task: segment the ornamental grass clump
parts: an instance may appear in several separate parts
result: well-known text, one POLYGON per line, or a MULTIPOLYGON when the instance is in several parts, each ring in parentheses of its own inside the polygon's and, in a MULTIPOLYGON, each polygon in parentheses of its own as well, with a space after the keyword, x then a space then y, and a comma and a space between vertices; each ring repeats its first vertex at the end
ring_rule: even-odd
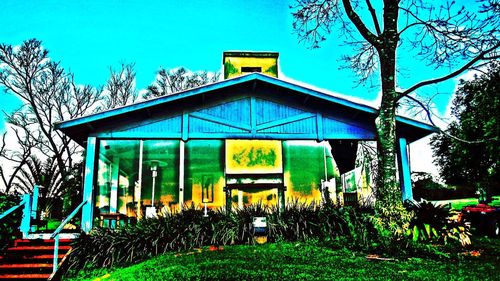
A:
POLYGON ((287 205, 284 212, 278 217, 279 233, 280 238, 287 241, 302 241, 313 238, 319 238, 325 236, 320 231, 321 220, 319 210, 320 208, 314 201, 310 203, 302 202, 294 200, 287 205))
POLYGON ((139 220, 137 224, 114 229, 104 228, 95 228, 88 234, 82 234, 80 238, 75 241, 71 259, 70 266, 77 269, 87 265, 101 267, 109 267, 115 264, 122 264, 133 263, 171 251, 182 251, 210 244, 213 236, 214 226, 226 218, 220 210, 208 210, 208 217, 204 217, 203 211, 192 206, 179 213, 165 213, 157 218, 146 218, 139 220))
MULTIPOLYGON (((84 234, 74 243, 74 248, 70 260, 70 268, 77 270, 85 266, 96 267, 107 267, 135 263, 168 252, 186 251, 212 245, 218 246, 255 243, 252 223, 254 217, 266 217, 268 230, 267 235, 270 242, 290 241, 316 241, 337 248, 346 247, 363 251, 398 255, 412 252, 412 240, 407 236, 388 233, 373 209, 366 207, 339 206, 330 203, 321 205, 314 202, 305 202, 292 199, 286 206, 284 212, 279 212, 278 207, 268 207, 260 202, 256 204, 235 209, 227 215, 223 209, 208 210, 208 216, 204 216, 204 211, 192 205, 177 213, 165 213, 157 218, 145 218, 132 225, 123 226, 117 229, 95 228, 88 235, 84 234)), ((450 232, 447 227, 451 225, 433 217, 426 218, 423 213, 416 212, 412 227, 418 226, 419 233, 414 235, 420 235, 422 229, 427 230, 427 221, 432 221, 430 232, 437 232, 440 239, 448 239, 450 232)), ((420 243, 423 239, 415 239, 420 243)))

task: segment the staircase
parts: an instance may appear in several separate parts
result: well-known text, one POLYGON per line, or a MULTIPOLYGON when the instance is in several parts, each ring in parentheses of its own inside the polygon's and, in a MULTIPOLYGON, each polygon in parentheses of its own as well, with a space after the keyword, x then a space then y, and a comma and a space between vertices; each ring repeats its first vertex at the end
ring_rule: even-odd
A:
MULTIPOLYGON (((46 280, 51 276, 53 269, 54 239, 38 239, 28 240, 18 239, 14 241, 13 246, 8 248, 5 253, 0 254, 0 280, 46 280)), ((71 248, 70 244, 72 240, 68 239, 59 239, 59 247, 58 262, 61 262, 71 248)))

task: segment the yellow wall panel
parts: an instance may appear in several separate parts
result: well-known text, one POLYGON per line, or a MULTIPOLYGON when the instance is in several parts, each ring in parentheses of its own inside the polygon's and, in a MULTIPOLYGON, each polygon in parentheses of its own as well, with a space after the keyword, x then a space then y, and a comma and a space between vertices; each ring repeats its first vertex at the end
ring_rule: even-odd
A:
POLYGON ((255 71, 245 71, 245 67, 252 68, 261 68, 258 72, 274 77, 278 77, 278 54, 267 54, 247 52, 243 52, 241 53, 237 52, 235 53, 224 53, 224 78, 226 79, 235 77, 252 72, 257 72, 255 71))
POLYGON ((282 150, 281 141, 259 140, 226 140, 226 174, 257 174, 282 173, 283 171, 282 150))

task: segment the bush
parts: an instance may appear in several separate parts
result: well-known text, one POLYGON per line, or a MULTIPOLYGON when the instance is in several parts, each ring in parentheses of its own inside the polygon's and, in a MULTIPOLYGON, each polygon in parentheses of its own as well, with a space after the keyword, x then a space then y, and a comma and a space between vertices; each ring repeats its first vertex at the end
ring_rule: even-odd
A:
POLYGON ((453 240, 458 241, 464 246, 470 244, 470 232, 467 226, 460 222, 451 219, 452 215, 450 208, 445 205, 440 205, 425 201, 415 202, 408 202, 408 207, 414 214, 413 220, 411 222, 407 234, 414 242, 418 241, 436 243, 447 244, 450 239, 453 240))
POLYGON ((214 226, 224 217, 220 211, 209 211, 209 217, 203 217, 203 211, 192 207, 178 213, 166 213, 162 216, 157 218, 146 218, 141 220, 136 224, 116 229, 102 228, 94 228, 88 235, 83 234, 75 241, 71 264, 76 268, 81 268, 85 263, 101 267, 108 267, 114 265, 135 262, 170 251, 181 251, 209 244, 213 235, 214 226))
POLYGON ((413 195, 416 200, 419 200, 423 198, 429 200, 440 200, 435 198, 441 198, 445 195, 450 193, 451 190, 446 186, 436 181, 433 176, 429 173, 423 172, 412 172, 411 176, 412 178, 412 183, 413 195))
MULTIPOLYGON (((222 209, 208 211, 208 217, 203 217, 203 211, 192 206, 179 213, 166 213, 161 217, 140 220, 137 224, 116 229, 96 228, 87 235, 83 234, 75 243, 70 259, 70 266, 74 271, 86 266, 95 267, 105 267, 135 263, 154 256, 173 251, 184 251, 211 245, 253 244, 254 240, 252 225, 253 217, 266 216, 268 225, 268 241, 272 242, 287 241, 291 242, 311 240, 338 248, 347 247, 352 249, 401 256, 421 252, 426 255, 434 251, 425 244, 414 244, 410 236, 396 235, 384 228, 384 224, 372 209, 364 207, 344 207, 331 204, 320 205, 293 200, 286 207, 284 213, 279 213, 276 207, 270 208, 260 203, 237 209, 226 215, 222 209)), ((438 209, 434 210, 439 219, 434 216, 427 216, 430 211, 421 207, 421 211, 415 210, 416 216, 411 226, 417 226, 419 235, 426 230, 426 224, 433 221, 432 228, 439 232, 441 239, 450 239, 454 228, 449 228, 451 222, 446 221, 446 212, 440 213, 438 209)), ((428 241, 424 239, 416 239, 416 242, 428 241)), ((429 241, 443 241, 437 238, 429 241)))
POLYGON ((268 223, 268 241, 304 241, 312 239, 324 242, 337 242, 360 248, 372 246, 372 240, 377 239, 376 229, 371 222, 372 212, 351 207, 342 207, 329 204, 322 206, 312 203, 304 203, 294 200, 286 206, 285 212, 280 214, 276 208, 268 208, 261 203, 238 209, 227 215, 221 210, 209 210, 208 217, 203 217, 203 211, 192 206, 179 213, 166 213, 160 217, 140 220, 137 224, 116 229, 100 228, 93 229, 88 235, 82 234, 80 238, 75 241, 70 263, 72 268, 77 269, 87 266, 107 267, 118 264, 134 263, 170 251, 182 251, 209 245, 250 244, 254 243, 252 228, 253 217, 266 215, 268 223))
POLYGON ((440 183, 434 179, 434 178, 431 174, 424 172, 412 172, 413 191, 413 195, 416 200, 424 199, 427 200, 442 200, 457 199, 474 197, 478 196, 476 194, 477 188, 475 187, 466 185, 452 186, 440 183))
MULTIPOLYGON (((22 215, 22 207, 13 213, 12 213, 0 221, 0 250, 2 250, 2 247, 8 245, 8 242, 20 236, 19 226, 21 221, 22 215)), ((6 211, 10 208, 20 203, 20 198, 15 195, 0 193, 0 214, 6 211)))

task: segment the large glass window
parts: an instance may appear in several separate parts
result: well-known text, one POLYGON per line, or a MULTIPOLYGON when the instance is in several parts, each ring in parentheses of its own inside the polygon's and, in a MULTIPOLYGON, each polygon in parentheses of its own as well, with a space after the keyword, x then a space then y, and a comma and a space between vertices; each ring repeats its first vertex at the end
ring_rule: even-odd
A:
POLYGON ((223 191, 224 185, 224 159, 223 155, 224 147, 224 142, 219 140, 190 140, 185 144, 186 152, 186 159, 185 186, 184 201, 186 205, 194 204, 198 206, 205 202, 208 207, 222 207, 225 203, 225 196, 223 191))
POLYGON ((297 199, 309 201, 317 201, 321 200, 321 181, 330 179, 334 177, 334 167, 333 158, 331 155, 330 149, 325 147, 326 144, 308 140, 306 141, 283 141, 284 166, 284 178, 287 189, 286 194, 286 198, 288 201, 297 199))
POLYGON ((99 213, 121 213, 130 217, 137 217, 135 208, 137 200, 134 196, 134 188, 138 181, 139 154, 140 150, 139 141, 131 140, 101 140, 99 147, 99 154, 97 174, 96 203, 99 213))
POLYGON ((286 186, 286 200, 297 198, 310 200, 320 200, 321 196, 320 192, 321 180, 333 177, 333 162, 329 150, 321 143, 308 141, 226 140, 190 140, 182 145, 179 140, 100 140, 95 195, 96 217, 100 214, 119 213, 129 217, 139 217, 180 210, 180 203, 199 206, 206 203, 208 207, 216 208, 225 206, 224 186, 231 188, 231 197, 234 208, 261 202, 266 205, 277 205, 278 186, 286 186), (184 167, 184 177, 180 172, 180 167, 184 167), (184 155, 184 162, 180 163, 181 155, 184 155))
POLYGON ((146 214, 146 208, 151 207, 148 212, 157 213, 163 211, 171 211, 179 206, 179 140, 101 140, 99 146, 99 155, 97 171, 97 186, 95 191, 97 214, 118 213, 131 217, 140 217, 146 214))
POLYGON ((142 191, 141 198, 142 212, 145 213, 146 207, 154 206, 156 211, 173 211, 178 209, 179 199, 179 140, 148 140, 143 142, 142 181, 142 191))

